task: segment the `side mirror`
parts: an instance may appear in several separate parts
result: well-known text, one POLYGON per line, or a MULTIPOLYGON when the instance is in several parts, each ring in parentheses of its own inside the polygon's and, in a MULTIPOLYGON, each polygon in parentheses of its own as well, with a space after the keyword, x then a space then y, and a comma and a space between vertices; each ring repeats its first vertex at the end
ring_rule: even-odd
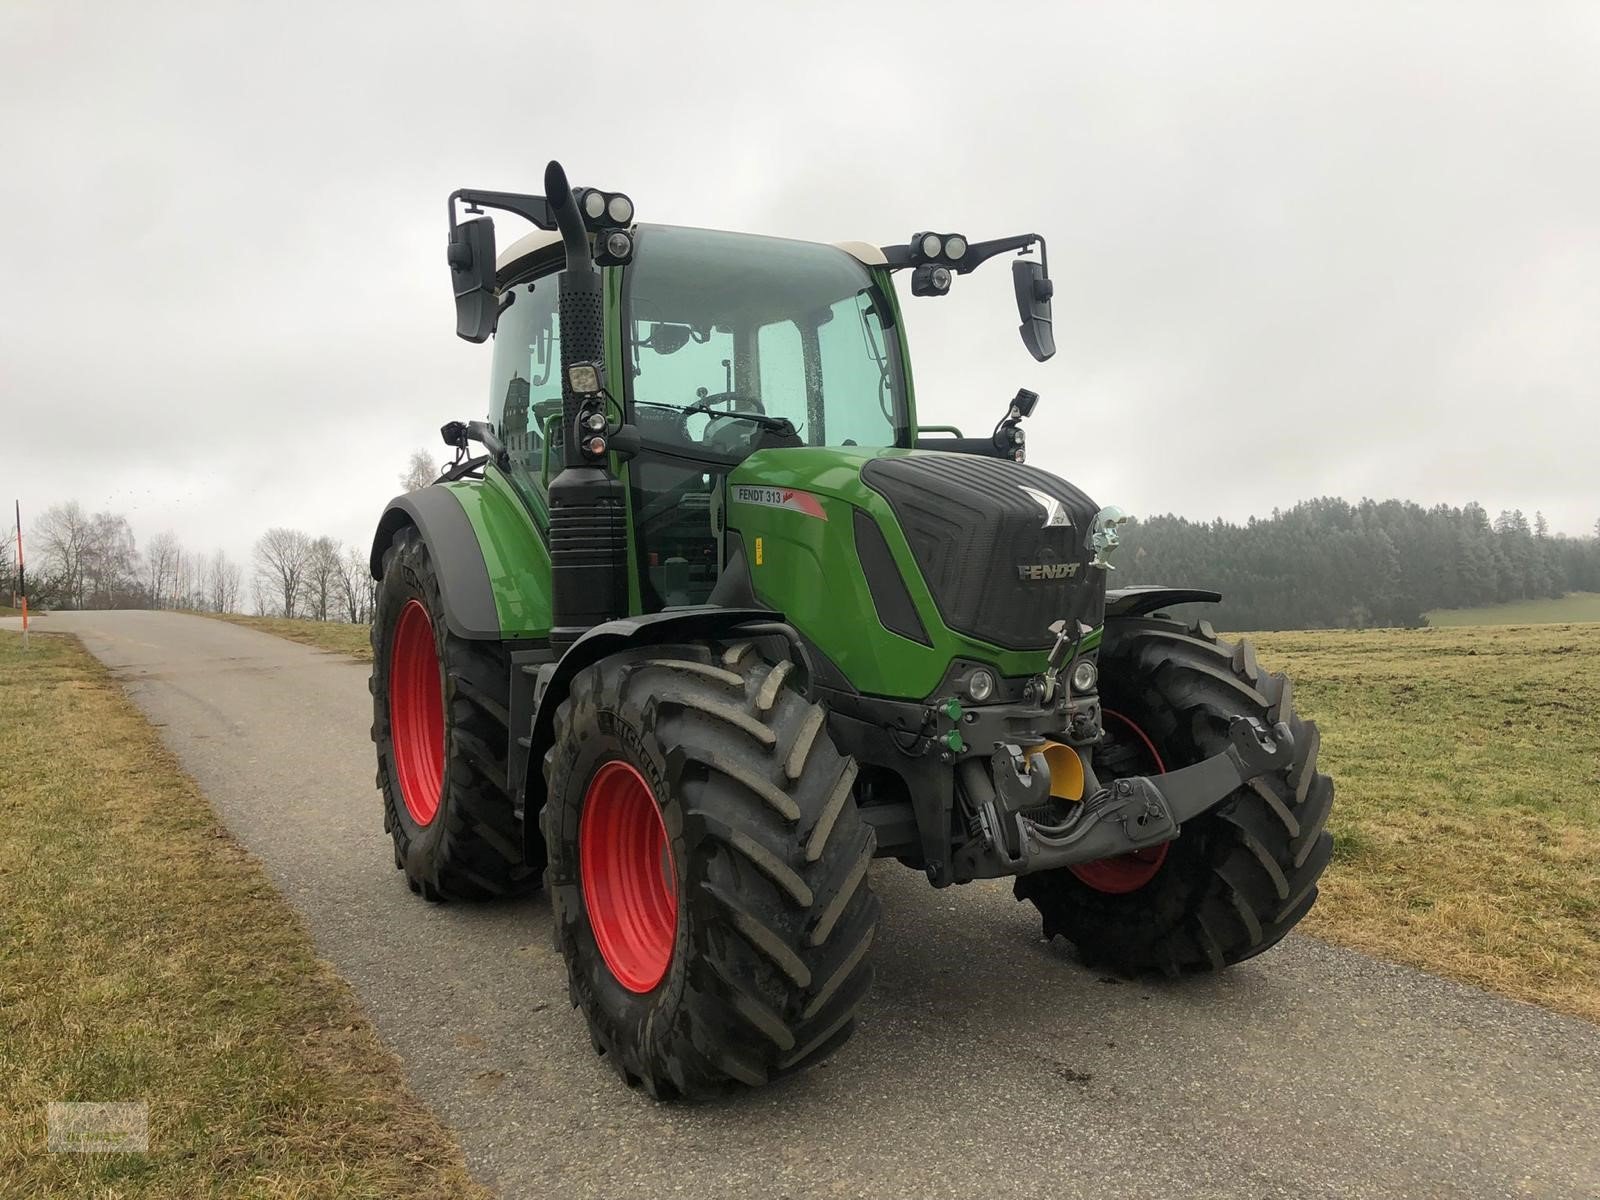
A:
POLYGON ((455 301, 458 336, 475 344, 485 341, 494 331, 498 315, 498 305, 495 293, 495 241, 492 219, 486 216, 466 220, 450 228, 447 254, 455 301))
POLYGON ((1043 362, 1053 356, 1055 349, 1053 335, 1051 301, 1053 286, 1041 261, 1018 259, 1012 263, 1014 288, 1021 325, 1019 331, 1026 348, 1037 361, 1043 362))

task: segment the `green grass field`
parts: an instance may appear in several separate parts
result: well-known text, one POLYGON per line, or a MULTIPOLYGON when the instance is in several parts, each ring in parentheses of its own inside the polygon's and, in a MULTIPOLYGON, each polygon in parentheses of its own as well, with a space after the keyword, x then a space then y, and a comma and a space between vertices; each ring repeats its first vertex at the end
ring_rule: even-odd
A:
POLYGON ((1265 634, 1253 637, 1263 664, 1288 671, 1296 685, 1297 706, 1322 728, 1322 765, 1336 780, 1337 798, 1331 825, 1339 842, 1319 903, 1303 927, 1318 936, 1600 1022, 1600 668, 1600 623, 1265 634))
POLYGON ((1600 592, 1574 592, 1558 599, 1521 601, 1470 609, 1441 609, 1426 613, 1429 624, 1436 626, 1526 625, 1556 623, 1600 622, 1600 592))
MULTIPOLYGON (((1600 667, 1600 624, 1541 624, 1402 630, 1280 632, 1250 635, 1265 665, 1292 675, 1299 709, 1320 723, 1323 765, 1336 780, 1337 798, 1331 825, 1339 844, 1320 901, 1303 928, 1321 937, 1600 1022, 1600 667)), ((370 660, 366 627, 248 618, 241 623, 370 660)))

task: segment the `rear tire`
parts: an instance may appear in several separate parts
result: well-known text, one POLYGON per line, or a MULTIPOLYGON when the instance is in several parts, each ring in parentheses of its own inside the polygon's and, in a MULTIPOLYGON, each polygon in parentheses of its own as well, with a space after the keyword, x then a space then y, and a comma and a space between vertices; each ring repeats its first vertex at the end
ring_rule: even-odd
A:
POLYGON ((405 872, 410 889, 430 900, 492 898, 524 894, 539 886, 541 864, 527 864, 522 855, 522 837, 505 787, 509 676, 507 659, 499 643, 458 639, 446 626, 437 577, 427 546, 413 526, 398 530, 385 554, 372 628, 374 721, 371 732, 378 758, 377 783, 384 797, 385 828, 393 838, 395 866, 405 872), (430 640, 433 669, 426 668, 430 640))
MULTIPOLYGON (((1289 725, 1297 747, 1291 766, 1243 785, 1216 807, 1186 823, 1145 883, 1117 892, 1098 887, 1068 868, 1018 878, 1014 893, 1039 907, 1046 938, 1061 935, 1073 943, 1085 965, 1110 967, 1126 974, 1215 970, 1247 959, 1275 945, 1311 909, 1334 842, 1325 828, 1333 798, 1333 781, 1316 770, 1319 736, 1315 724, 1294 714, 1289 680, 1261 670, 1247 640, 1235 646, 1219 640, 1206 621, 1191 627, 1161 618, 1110 621, 1099 661, 1108 736, 1137 725, 1168 771, 1191 764, 1225 749, 1228 722, 1240 715, 1289 725)), ((1120 760, 1116 741, 1096 765, 1104 779, 1154 770, 1127 753, 1145 740, 1133 734, 1124 740, 1120 760)), ((1114 887, 1140 879, 1126 870, 1086 874, 1114 887)))
POLYGON ((867 876, 874 836, 859 819, 852 793, 856 764, 835 750, 821 709, 784 684, 789 663, 769 664, 747 644, 729 647, 647 647, 625 651, 579 672, 556 714, 553 744, 544 761, 549 794, 543 812, 557 944, 567 963, 572 1001, 586 1016, 594 1045, 630 1086, 641 1086, 657 1099, 699 1096, 735 1083, 754 1086, 819 1062, 848 1038, 873 974, 868 954, 880 911, 867 876), (624 882, 600 875, 627 860, 583 833, 592 810, 613 845, 632 844, 644 859, 624 882), (647 896, 621 924, 609 913, 616 896, 647 896), (626 807, 637 813, 637 828, 619 833, 613 816, 626 807), (642 786, 655 804, 640 815, 630 795, 642 786))

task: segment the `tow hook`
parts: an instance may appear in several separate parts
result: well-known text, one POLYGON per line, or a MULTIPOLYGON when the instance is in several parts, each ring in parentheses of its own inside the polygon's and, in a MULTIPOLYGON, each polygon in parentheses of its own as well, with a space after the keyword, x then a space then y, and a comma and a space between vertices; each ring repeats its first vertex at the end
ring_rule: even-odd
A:
POLYGON ((1052 863, 1092 861, 1169 841, 1179 836, 1181 824, 1211 808, 1248 781, 1291 764, 1296 744, 1287 726, 1279 722, 1270 731, 1255 718, 1238 717, 1228 727, 1229 747, 1204 761, 1162 775, 1121 778, 1088 799, 1074 820, 1052 829, 1033 825, 1027 829, 1031 839, 1051 854, 1052 863))

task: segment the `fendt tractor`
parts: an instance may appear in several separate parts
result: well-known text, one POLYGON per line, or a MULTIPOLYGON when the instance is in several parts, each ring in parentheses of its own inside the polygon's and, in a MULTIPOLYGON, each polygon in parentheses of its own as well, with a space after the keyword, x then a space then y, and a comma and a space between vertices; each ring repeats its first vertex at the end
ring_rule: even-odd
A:
POLYGON ((1023 460, 1035 393, 1018 390, 986 437, 919 424, 895 274, 909 271, 912 296, 936 298, 991 258, 1010 255, 1023 343, 1039 362, 1055 353, 1045 239, 1032 233, 974 242, 957 233, 920 232, 901 245, 829 244, 639 223, 626 194, 573 186, 551 162, 543 196, 461 189, 449 197, 448 259, 461 338, 494 342, 488 418, 443 426, 456 458, 435 483, 391 501, 374 537, 373 734, 395 865, 427 900, 474 900, 548 890, 557 944, 595 1047, 629 1083, 663 1099, 765 1082, 821 1061, 848 1037, 870 982, 880 906, 868 874, 873 858, 895 858, 939 887, 1004 876, 1086 963, 1127 974, 1218 970, 1269 949, 1312 908, 1330 852, 1331 781, 1316 770, 1318 731, 1295 714, 1288 679, 1262 670, 1253 651, 1163 610, 1221 598, 1198 588, 1106 587, 1125 514, 1023 460), (490 208, 536 227, 498 256, 490 208))

